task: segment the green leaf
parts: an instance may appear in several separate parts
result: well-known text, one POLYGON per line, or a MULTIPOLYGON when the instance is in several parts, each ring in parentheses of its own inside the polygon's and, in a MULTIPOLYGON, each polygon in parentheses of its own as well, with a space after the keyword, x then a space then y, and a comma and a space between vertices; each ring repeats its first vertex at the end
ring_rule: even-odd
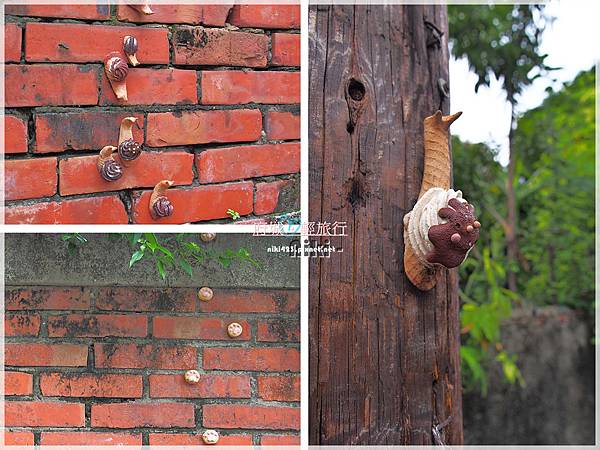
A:
POLYGON ((129 264, 130 269, 133 265, 134 264, 143 258, 144 254, 144 252, 140 250, 139 250, 132 254, 129 264))

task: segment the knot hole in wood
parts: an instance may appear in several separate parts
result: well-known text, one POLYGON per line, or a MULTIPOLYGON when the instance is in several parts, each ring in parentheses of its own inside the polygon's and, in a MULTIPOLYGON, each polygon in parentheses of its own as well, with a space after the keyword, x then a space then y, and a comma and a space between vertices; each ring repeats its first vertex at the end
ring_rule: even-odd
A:
POLYGON ((348 104, 349 112, 349 121, 347 125, 347 130, 349 134, 353 133, 361 111, 363 107, 365 96, 366 98, 366 89, 364 84, 360 81, 353 77, 348 82, 346 86, 346 100, 348 104))

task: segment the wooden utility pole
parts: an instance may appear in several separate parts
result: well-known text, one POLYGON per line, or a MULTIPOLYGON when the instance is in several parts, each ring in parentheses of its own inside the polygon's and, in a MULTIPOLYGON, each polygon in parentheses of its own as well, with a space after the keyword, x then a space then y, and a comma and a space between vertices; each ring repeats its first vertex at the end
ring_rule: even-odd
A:
POLYGON ((318 6, 310 8, 310 221, 347 222, 349 236, 331 239, 332 244, 344 252, 310 260, 310 444, 329 444, 459 444, 463 443, 459 345, 459 306, 456 270, 441 270, 436 287, 427 293, 418 290, 406 279, 403 268, 403 217, 417 201, 423 170, 423 119, 439 109, 448 114, 449 99, 442 93, 448 82, 447 16, 445 6, 318 6))

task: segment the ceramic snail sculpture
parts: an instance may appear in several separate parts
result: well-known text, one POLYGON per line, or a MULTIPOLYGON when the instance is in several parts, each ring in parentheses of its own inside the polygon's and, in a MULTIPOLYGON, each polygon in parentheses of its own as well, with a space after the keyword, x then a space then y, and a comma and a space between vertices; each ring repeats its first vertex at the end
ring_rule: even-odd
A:
POLYGON ((97 163, 98 170, 103 179, 110 182, 118 180, 123 174, 122 168, 119 164, 113 157, 113 152, 117 150, 117 148, 113 146, 105 146, 100 152, 97 163))
POLYGON ((208 445, 214 445, 218 443, 219 439, 219 433, 215 430, 207 430, 203 432, 202 437, 203 442, 208 445))
POLYGON ((451 189, 451 165, 448 139, 449 127, 463 113, 459 112, 445 117, 438 111, 424 120, 424 172, 418 200, 412 210, 404 216, 404 266, 407 277, 419 290, 426 291, 435 287, 437 273, 440 267, 453 268, 461 264, 465 259, 479 237, 479 229, 481 225, 475 218, 474 207, 462 198, 462 192, 451 189))
POLYGON ((127 117, 122 120, 119 135, 118 151, 119 157, 124 167, 130 167, 138 159, 142 152, 142 146, 133 139, 133 134, 132 127, 137 122, 137 118, 133 117, 127 117))
POLYGON ((156 220, 172 215, 174 208, 170 201, 165 194, 166 190, 173 185, 173 181, 167 180, 161 180, 154 188, 150 198, 150 212, 153 219, 156 220))
POLYGON ((123 44, 123 48, 124 52, 128 59, 130 64, 135 67, 135 66, 140 65, 136 55, 138 48, 138 44, 137 39, 133 36, 124 36, 123 44))
POLYGON ((125 80, 128 74, 129 69, 127 62, 120 57, 119 53, 113 52, 108 55, 105 59, 104 66, 107 77, 116 96, 120 100, 127 101, 127 89, 125 80))
POLYGON ((150 15, 154 13, 149 4, 147 1, 142 2, 144 3, 139 4, 135 4, 129 5, 129 6, 142 13, 148 15, 150 15))

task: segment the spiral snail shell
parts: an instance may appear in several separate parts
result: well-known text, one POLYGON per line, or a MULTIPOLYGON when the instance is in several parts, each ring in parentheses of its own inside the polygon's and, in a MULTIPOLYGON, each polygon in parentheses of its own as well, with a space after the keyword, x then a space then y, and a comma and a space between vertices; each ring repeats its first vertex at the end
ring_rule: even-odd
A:
POLYGON ((118 149, 118 153, 121 160, 126 161, 132 161, 136 159, 141 155, 142 149, 141 145, 137 142, 132 139, 128 139, 119 144, 118 149))
POLYGON ((154 215, 158 218, 167 217, 173 214, 173 206, 170 201, 167 197, 162 196, 157 198, 155 203, 153 205, 153 211, 154 215))
POLYGON ((124 36, 123 47, 124 52, 132 66, 137 66, 139 63, 137 59, 136 54, 138 50, 138 43, 137 39, 133 36, 124 36))

